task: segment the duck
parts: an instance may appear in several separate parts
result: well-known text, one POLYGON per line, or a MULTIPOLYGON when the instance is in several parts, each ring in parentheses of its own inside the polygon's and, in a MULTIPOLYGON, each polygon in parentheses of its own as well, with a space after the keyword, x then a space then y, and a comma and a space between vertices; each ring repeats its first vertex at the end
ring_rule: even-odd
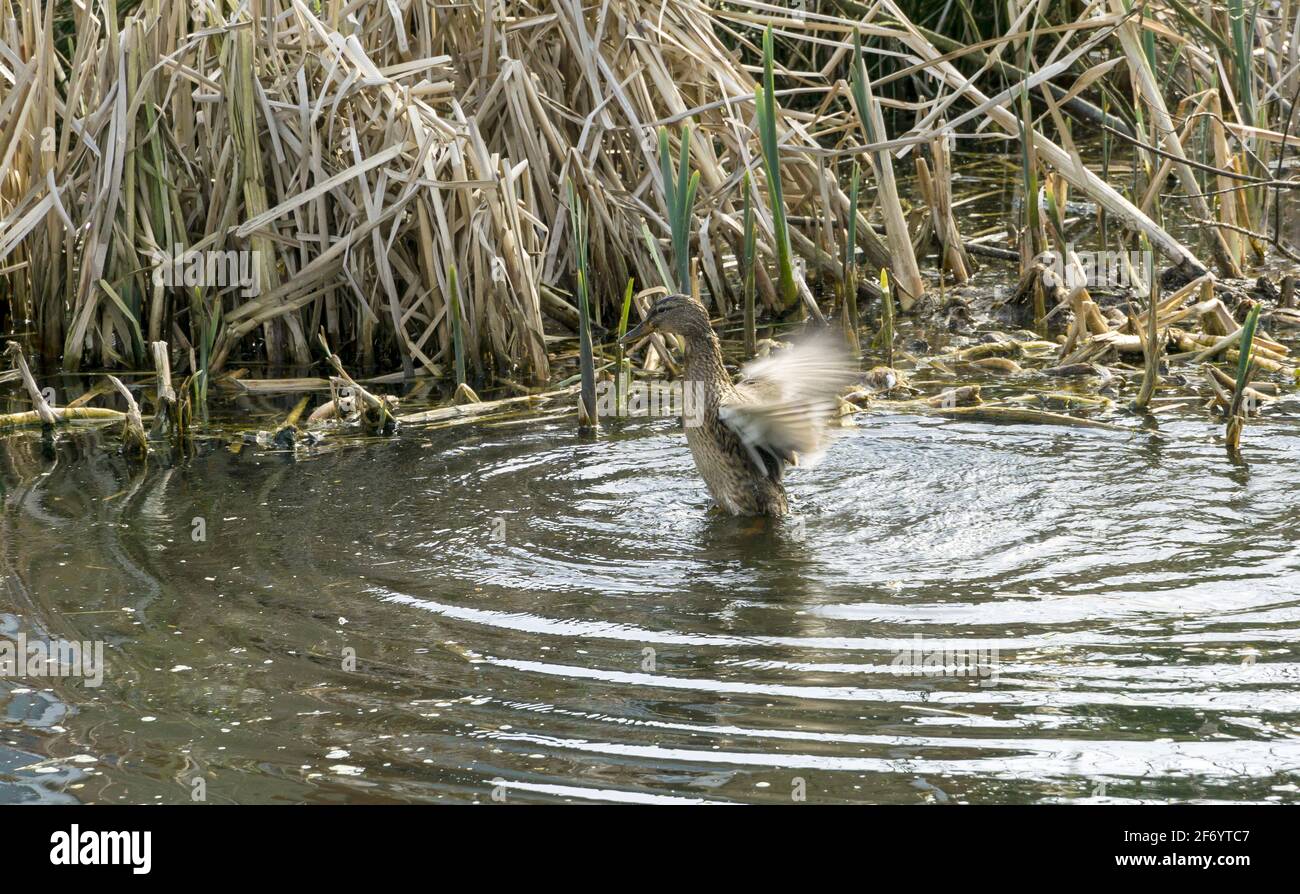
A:
POLYGON ((828 423, 837 405, 837 394, 857 377, 856 365, 844 344, 830 334, 808 338, 745 365, 734 384, 724 365, 720 343, 703 305, 686 294, 669 294, 652 303, 643 320, 623 337, 622 343, 628 347, 657 332, 680 336, 685 345, 684 404, 693 399, 698 405, 686 413, 685 437, 699 473, 718 509, 731 515, 781 517, 790 513, 789 501, 783 480, 785 470, 820 454, 826 447, 828 423))

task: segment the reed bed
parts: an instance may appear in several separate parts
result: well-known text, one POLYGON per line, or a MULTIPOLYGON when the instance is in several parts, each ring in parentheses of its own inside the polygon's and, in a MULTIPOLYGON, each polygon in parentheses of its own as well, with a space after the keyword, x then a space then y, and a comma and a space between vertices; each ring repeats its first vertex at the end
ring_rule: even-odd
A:
MULTIPOLYGON (((697 293, 718 317, 738 316, 752 350, 757 318, 845 320, 854 344, 869 315, 882 320, 870 343, 893 355, 895 316, 941 307, 947 286, 971 279, 975 251, 1017 251, 1041 332, 1061 304, 1069 321, 1061 361, 1131 336, 1154 364, 1160 294, 1152 287, 1148 324, 1136 330, 1102 321, 1086 290, 1052 290, 1033 265, 1048 247, 1072 262, 1062 223, 1068 190, 1095 203, 1109 249, 1147 243, 1172 267, 1175 283, 1238 276, 1272 252, 1295 257, 1280 233, 1286 152, 1300 95, 1300 7, 1115 0, 1009 3, 995 12, 899 3, 642 0, 437 3, 426 0, 270 0, 182 5, 155 0, 89 3, 0 1, 0 326, 24 339, 44 367, 141 369, 167 360, 203 412, 208 381, 236 363, 305 367, 322 361, 318 333, 352 369, 540 387, 554 380, 555 336, 580 336, 584 404, 590 410, 595 343, 644 306, 623 296, 663 288, 697 293), (951 196, 952 144, 1019 157, 1021 200, 1000 248, 964 242, 951 196), (214 254, 235 254, 256 283, 212 282, 214 254), (1106 137, 1105 169, 1086 163, 1076 141, 1085 127, 1106 137), (1113 182, 1107 171, 1116 158, 1131 158, 1131 183, 1113 182), (1201 226, 1195 245, 1175 236, 1177 221, 1201 226), (202 282, 161 275, 200 268, 202 282), (915 167, 914 195, 896 174, 915 167)), ((670 351, 657 342, 646 365, 671 364, 670 351)), ((1208 336, 1165 328, 1167 339, 1208 336)))
MULTIPOLYGON (((312 3, 280 0, 190 8, 154 0, 134 4, 4 3, 0 24, 0 269, 11 328, 34 332, 38 354, 69 368, 142 366, 147 342, 167 340, 182 376, 201 363, 214 375, 233 360, 306 365, 319 329, 357 366, 400 365, 407 374, 447 375, 453 365, 452 270, 459 272, 466 356, 472 376, 516 376, 540 385, 550 377, 546 321, 577 319, 567 182, 589 207, 592 321, 616 305, 629 277, 645 286, 662 284, 661 270, 641 237, 669 241, 674 231, 658 156, 657 129, 679 147, 690 121, 702 136, 685 144, 702 195, 688 235, 712 296, 725 294, 725 267, 740 239, 740 172, 754 167, 753 102, 756 80, 723 39, 729 27, 706 4, 620 2, 593 9, 576 2, 473 4, 312 3), (151 273, 179 247, 181 268, 208 251, 252 252, 261 293, 249 296, 223 284, 160 286, 151 273)), ((779 112, 787 211, 804 213, 843 196, 836 188, 827 197, 814 156, 813 115, 779 112)), ((838 269, 836 248, 796 238, 795 251, 811 255, 818 270, 838 269)), ((756 214, 760 254, 772 256, 772 204, 765 198, 756 214)), ((779 303, 765 275, 757 287, 769 308, 779 303)))

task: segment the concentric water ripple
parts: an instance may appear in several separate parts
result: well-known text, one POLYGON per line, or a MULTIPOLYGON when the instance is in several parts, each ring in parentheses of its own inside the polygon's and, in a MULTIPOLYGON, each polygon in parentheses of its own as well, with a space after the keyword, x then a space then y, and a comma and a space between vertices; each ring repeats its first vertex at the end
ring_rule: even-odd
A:
POLYGON ((193 778, 206 778, 210 800, 555 800, 696 803, 808 800, 914 802, 1296 800, 1300 755, 1300 565, 1295 474, 1300 445, 1294 418, 1251 424, 1247 467, 1228 463, 1208 424, 1163 422, 1160 434, 977 425, 907 417, 873 417, 846 431, 818 467, 790 472, 795 517, 762 524, 712 515, 679 431, 667 422, 639 422, 591 440, 563 421, 399 434, 392 442, 342 446, 305 459, 215 450, 184 467, 134 472, 81 435, 64 441, 53 459, 12 440, 5 472, 3 599, 20 623, 55 635, 108 641, 110 673, 101 689, 54 685, 69 715, 39 738, 54 761, 83 760, 63 791, 84 800, 188 801, 193 778), (940 653, 926 674, 899 658, 909 652, 940 653), (952 650, 978 650, 980 666, 953 664, 952 650))

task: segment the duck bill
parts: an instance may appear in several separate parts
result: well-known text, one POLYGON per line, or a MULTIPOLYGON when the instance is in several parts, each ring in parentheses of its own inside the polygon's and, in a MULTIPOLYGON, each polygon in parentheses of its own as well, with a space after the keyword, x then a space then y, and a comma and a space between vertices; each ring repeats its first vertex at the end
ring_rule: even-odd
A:
POLYGON ((644 320, 631 330, 626 333, 619 341, 620 344, 626 346, 633 344, 637 341, 655 332, 655 327, 648 320, 644 320))

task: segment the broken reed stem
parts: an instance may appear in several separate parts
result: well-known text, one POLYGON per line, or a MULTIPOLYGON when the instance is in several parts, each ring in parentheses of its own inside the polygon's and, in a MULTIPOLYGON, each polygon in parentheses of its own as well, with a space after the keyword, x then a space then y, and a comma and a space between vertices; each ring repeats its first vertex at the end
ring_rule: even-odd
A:
MULTIPOLYGON (((1236 384, 1236 379, 1212 364, 1206 363, 1201 366, 1202 375, 1211 386, 1215 396, 1215 400, 1225 417, 1230 413, 1236 384)), ((1243 393, 1242 407, 1246 416, 1254 414, 1260 405, 1277 397, 1277 391, 1266 393, 1259 388, 1273 389, 1277 387, 1270 382, 1257 387, 1248 384, 1243 393)))
POLYGON ((930 222, 939 245, 940 265, 940 287, 944 286, 943 271, 951 273, 958 284, 965 284, 976 267, 963 243, 953 211, 951 184, 952 171, 946 138, 942 137, 930 142, 931 158, 934 164, 933 172, 925 158, 918 154, 915 162, 919 187, 923 198, 930 210, 930 222))
POLYGON ((1258 366, 1251 356, 1261 308, 1257 303, 1250 311, 1242 328, 1241 342, 1235 386, 1230 403, 1225 431, 1226 446, 1229 453, 1234 456, 1239 453, 1241 436, 1245 423, 1244 403, 1250 381, 1258 366))
MULTIPOLYGON (((1215 368, 1209 364, 1204 364, 1201 369, 1203 377, 1211 389, 1215 401, 1226 416, 1230 411, 1232 399, 1231 391, 1225 389, 1225 384, 1216 372, 1215 368)), ((1227 383, 1227 388, 1231 388, 1231 383, 1227 383)))
POLYGON ((121 432, 124 453, 130 456, 142 457, 148 454, 147 438, 138 404, 130 391, 116 376, 108 375, 107 379, 127 403, 127 409, 123 417, 121 432))
MULTIPOLYGON (((1256 332, 1251 352, 1252 361, 1265 371, 1293 376, 1296 370, 1289 364, 1287 355, 1273 350, 1266 346, 1260 334, 1256 332)), ((1199 357, 1204 348, 1217 346, 1221 340, 1218 336, 1195 335, 1176 329, 1171 329, 1171 334, 1179 349, 1187 356, 1180 356, 1181 360, 1189 361, 1199 357)), ((1241 352, 1228 346, 1215 353, 1222 353, 1226 361, 1235 364, 1240 361, 1241 352)), ((1241 336, 1235 333, 1227 337, 1235 341, 1239 340, 1241 336)))
POLYGON ((53 426, 59 422, 59 415, 51 406, 37 385, 29 369, 23 350, 17 342, 9 341, 6 347, 6 354, 12 357, 17 365, 23 382, 38 418, 45 427, 53 426))
POLYGON ((151 343, 151 348, 156 376, 156 393, 160 411, 170 411, 176 401, 176 395, 171 380, 170 356, 167 341, 156 341, 151 343))
MULTIPOLYGON (((285 450, 293 450, 297 445, 300 434, 298 423, 310 400, 310 395, 303 395, 296 403, 284 420, 276 429, 272 435, 271 442, 275 448, 285 450)), ((332 383, 331 388, 332 393, 336 393, 332 383)), ((337 407, 335 402, 331 399, 330 403, 337 407)))
MULTIPOLYGON (((97 407, 65 407, 58 410, 58 424, 66 424, 76 422, 119 422, 125 420, 126 414, 121 411, 97 407)), ((10 414, 0 414, 0 428, 23 427, 35 425, 47 426, 38 410, 32 410, 10 414)))
POLYGON ((1032 276, 1032 306, 1034 331, 1041 337, 1047 337, 1047 321, 1046 294, 1042 270, 1035 267, 1030 270, 1037 274, 1032 276))
POLYGON ((310 400, 310 395, 303 395, 295 405, 282 423, 282 427, 296 427, 310 400))
POLYGON ((317 334, 319 342, 327 356, 327 362, 335 371, 336 375, 329 378, 331 390, 336 393, 338 389, 345 389, 357 398, 363 423, 367 430, 380 434, 391 434, 396 428, 397 421, 394 412, 398 402, 392 395, 378 396, 370 392, 354 380, 347 371, 339 357, 332 352, 326 335, 323 331, 317 334))
POLYGON ((170 430, 175 445, 179 447, 183 444, 186 434, 184 415, 171 380, 171 369, 169 347, 166 341, 158 340, 150 343, 156 380, 155 416, 152 428, 152 436, 157 437, 170 430))
POLYGON ((1244 328, 1240 327, 1229 334, 1218 339, 1215 343, 1191 357, 1189 362, 1196 364, 1203 363, 1215 357, 1229 348, 1239 343, 1244 333, 1244 328))

